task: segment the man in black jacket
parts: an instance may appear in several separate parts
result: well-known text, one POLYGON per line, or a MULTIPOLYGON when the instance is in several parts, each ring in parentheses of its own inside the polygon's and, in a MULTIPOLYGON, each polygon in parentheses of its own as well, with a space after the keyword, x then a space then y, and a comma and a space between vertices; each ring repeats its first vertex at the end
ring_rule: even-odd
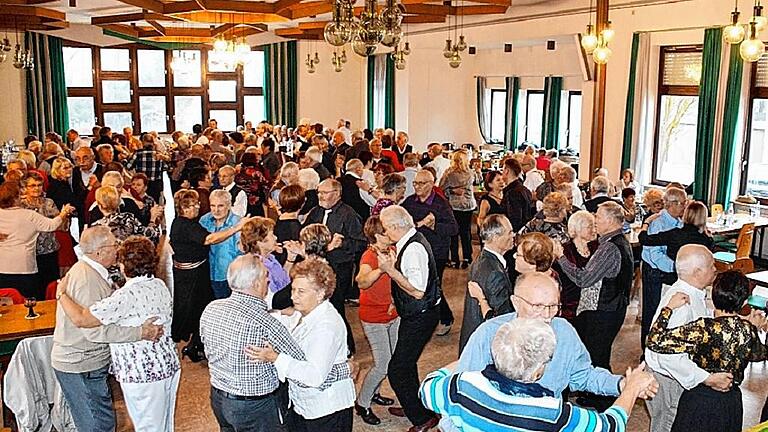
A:
POLYGON ((590 199, 584 202, 585 209, 593 214, 597 212, 599 205, 605 202, 612 201, 616 202, 609 195, 612 185, 608 178, 601 176, 597 176, 592 181, 590 185, 590 199))
POLYGON ((100 182, 104 171, 102 166, 96 162, 94 152, 92 148, 85 146, 81 146, 74 153, 76 166, 73 170, 72 175, 72 188, 76 200, 73 204, 77 212, 79 232, 82 233, 85 222, 85 216, 88 209, 85 208, 85 202, 90 190, 95 187, 100 182))
POLYGON ((346 173, 341 177, 340 181, 342 188, 342 194, 341 201, 353 208, 363 221, 367 220, 370 215, 371 208, 363 199, 360 193, 360 188, 357 182, 364 181, 362 177, 364 168, 363 163, 358 159, 352 159, 346 162, 346 173))
POLYGON ((524 185, 522 181, 519 177, 522 172, 522 167, 516 159, 510 157, 505 160, 502 174, 503 178, 507 185, 503 190, 503 195, 502 204, 505 208, 506 214, 515 232, 519 231, 533 216, 531 209, 532 203, 532 194, 524 185))
POLYGON ((326 225, 334 237, 328 248, 327 260, 336 274, 336 288, 330 300, 341 316, 347 328, 347 340, 350 353, 354 354, 355 346, 352 332, 345 315, 344 302, 347 294, 352 288, 356 264, 355 259, 366 246, 367 242, 364 236, 362 228, 362 221, 353 208, 341 201, 342 188, 340 183, 333 179, 326 179, 320 183, 317 189, 319 205, 310 210, 305 221, 305 226, 314 223, 320 223, 326 225))

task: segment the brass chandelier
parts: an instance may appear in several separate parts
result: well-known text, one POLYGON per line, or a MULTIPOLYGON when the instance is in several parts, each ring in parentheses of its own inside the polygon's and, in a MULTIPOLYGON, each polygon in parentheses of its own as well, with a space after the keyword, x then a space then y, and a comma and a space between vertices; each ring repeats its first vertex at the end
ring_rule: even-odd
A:
POLYGON ((739 44, 740 54, 743 60, 749 62, 756 62, 763 56, 766 50, 765 45, 759 37, 760 32, 768 26, 768 18, 763 15, 763 7, 760 0, 755 0, 752 16, 747 24, 743 25, 739 23, 739 19, 740 13, 738 9, 738 0, 735 0, 735 4, 734 9, 731 13, 731 22, 723 30, 723 37, 726 42, 733 45, 739 44))

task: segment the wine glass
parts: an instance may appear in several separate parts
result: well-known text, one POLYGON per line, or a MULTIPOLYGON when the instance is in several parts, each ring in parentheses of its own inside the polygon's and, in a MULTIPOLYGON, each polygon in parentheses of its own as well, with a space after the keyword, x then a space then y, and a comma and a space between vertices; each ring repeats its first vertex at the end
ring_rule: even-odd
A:
POLYGON ((34 311, 34 307, 37 305, 37 301, 35 297, 27 297, 24 302, 24 306, 28 308, 28 313, 25 318, 28 319, 34 319, 40 316, 39 315, 34 311))

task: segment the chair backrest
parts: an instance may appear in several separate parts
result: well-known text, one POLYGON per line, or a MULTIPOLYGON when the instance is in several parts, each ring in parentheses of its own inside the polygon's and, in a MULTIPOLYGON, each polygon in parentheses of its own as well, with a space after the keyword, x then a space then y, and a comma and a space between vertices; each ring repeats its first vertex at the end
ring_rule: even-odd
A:
POLYGON ((748 274, 754 272, 754 264, 751 258, 740 258, 732 263, 729 269, 732 270, 738 271, 743 274, 748 274))
POLYGON ((747 223, 742 226, 739 234, 736 245, 737 249, 735 254, 737 259, 742 258, 747 258, 750 256, 754 234, 755 223, 747 223))
POLYGON ((0 288, 0 297, 8 297, 12 299, 13 304, 22 304, 26 301, 24 297, 16 288, 0 288))
POLYGON ((48 300, 52 300, 56 299, 56 293, 58 285, 59 280, 54 281, 50 282, 46 288, 46 294, 45 299, 48 300))

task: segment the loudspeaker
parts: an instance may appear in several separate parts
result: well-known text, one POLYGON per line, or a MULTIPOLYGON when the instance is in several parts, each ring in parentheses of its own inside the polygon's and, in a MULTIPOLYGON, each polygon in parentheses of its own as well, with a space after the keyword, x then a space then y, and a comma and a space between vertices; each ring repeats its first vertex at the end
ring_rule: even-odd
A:
POLYGON ((504 46, 504 52, 507 53, 511 53, 513 48, 513 45, 510 43, 505 43, 504 46))
POLYGON ((552 40, 548 40, 546 46, 547 50, 552 51, 556 50, 556 41, 552 40))
POLYGON ((475 55, 476 53, 476 47, 474 46, 469 46, 468 49, 468 54, 471 55, 475 55))

